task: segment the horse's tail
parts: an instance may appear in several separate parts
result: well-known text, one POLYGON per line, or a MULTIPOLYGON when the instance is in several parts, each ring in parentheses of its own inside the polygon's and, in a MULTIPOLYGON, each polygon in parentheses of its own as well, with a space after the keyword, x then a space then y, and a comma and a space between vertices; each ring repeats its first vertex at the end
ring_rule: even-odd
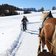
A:
POLYGON ((39 41, 39 43, 38 54, 41 50, 41 45, 44 32, 42 27, 41 29, 40 27, 39 32, 39 38, 40 36, 39 41))

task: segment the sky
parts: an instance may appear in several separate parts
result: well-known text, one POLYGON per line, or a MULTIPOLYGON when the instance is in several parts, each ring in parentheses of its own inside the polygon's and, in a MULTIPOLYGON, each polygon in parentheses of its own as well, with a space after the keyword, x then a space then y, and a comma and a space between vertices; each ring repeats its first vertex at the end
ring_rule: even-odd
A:
POLYGON ((56 0, 0 0, 0 4, 6 4, 4 3, 8 4, 13 5, 17 7, 27 8, 31 8, 32 6, 32 8, 41 9, 39 8, 43 7, 47 10, 51 9, 53 6, 56 6, 56 0))

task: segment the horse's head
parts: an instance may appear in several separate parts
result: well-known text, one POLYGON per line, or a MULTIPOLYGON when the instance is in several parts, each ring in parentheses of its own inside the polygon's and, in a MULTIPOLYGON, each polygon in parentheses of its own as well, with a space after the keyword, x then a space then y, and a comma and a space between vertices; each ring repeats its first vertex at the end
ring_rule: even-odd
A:
POLYGON ((39 36, 40 38, 42 27, 43 29, 43 24, 49 14, 49 12, 42 12, 41 19, 43 20, 41 28, 39 28, 39 36))
POLYGON ((53 18, 51 11, 49 12, 42 12, 41 19, 44 21, 48 18, 50 17, 53 18))
POLYGON ((43 20, 48 16, 49 12, 42 12, 41 17, 42 21, 43 20))
POLYGON ((53 18, 51 11, 49 12, 42 12, 42 16, 41 17, 43 21, 42 24, 42 28, 46 19, 53 18))

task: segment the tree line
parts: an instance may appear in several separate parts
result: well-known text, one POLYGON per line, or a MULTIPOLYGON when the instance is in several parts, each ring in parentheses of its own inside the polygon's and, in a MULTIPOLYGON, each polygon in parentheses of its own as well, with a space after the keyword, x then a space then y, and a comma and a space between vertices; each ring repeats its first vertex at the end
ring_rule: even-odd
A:
POLYGON ((20 10, 19 11, 23 9, 10 5, 6 4, 2 4, 1 6, 0 4, 0 16, 5 16, 14 15, 18 15, 18 12, 17 14, 16 10, 20 10))
POLYGON ((24 11, 24 14, 31 13, 31 11, 36 11, 34 12, 38 11, 34 8, 19 8, 15 6, 7 4, 4 4, 0 5, 0 16, 5 16, 16 15, 21 14, 16 12, 17 11, 24 11))
MULTIPOLYGON (((36 10, 36 8, 19 8, 15 6, 7 4, 4 4, 0 5, 0 16, 5 16, 16 15, 21 14, 15 11, 24 11, 24 15, 25 14, 31 13, 31 11, 38 12, 45 11, 44 7, 39 8, 41 9, 36 10)), ((52 10, 56 10, 56 7, 54 6, 53 5, 52 10)))
MULTIPOLYGON (((39 11, 37 12, 45 11, 44 7, 42 7, 36 11, 39 11)), ((54 5, 51 10, 56 10, 56 7, 54 5)))

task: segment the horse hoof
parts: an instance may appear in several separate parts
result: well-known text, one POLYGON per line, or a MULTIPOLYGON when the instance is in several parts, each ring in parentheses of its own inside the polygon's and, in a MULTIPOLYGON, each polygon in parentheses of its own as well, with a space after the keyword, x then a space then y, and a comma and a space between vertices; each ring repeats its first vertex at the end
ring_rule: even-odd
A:
POLYGON ((47 50, 45 49, 41 52, 47 52, 47 50))

